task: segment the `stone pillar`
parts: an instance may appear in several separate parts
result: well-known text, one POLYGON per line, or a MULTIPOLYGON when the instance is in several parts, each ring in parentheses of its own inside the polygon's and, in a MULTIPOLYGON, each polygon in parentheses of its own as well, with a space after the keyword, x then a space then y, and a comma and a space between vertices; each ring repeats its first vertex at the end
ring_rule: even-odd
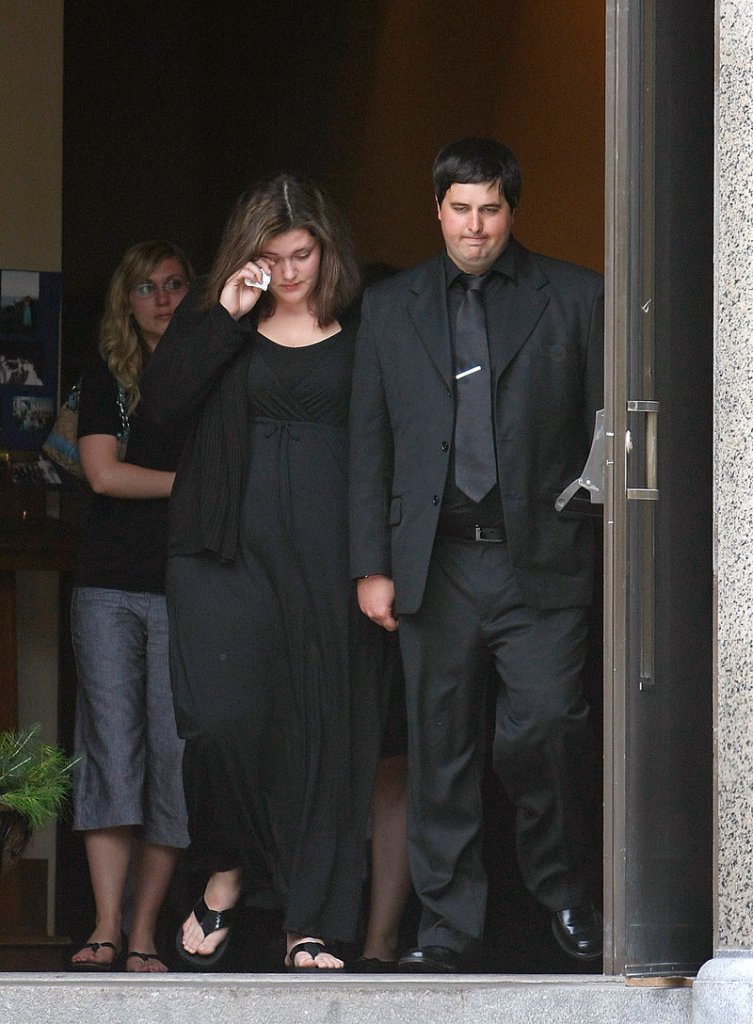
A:
POLYGON ((716 92, 715 287, 715 556, 717 591, 715 736, 716 842, 714 959, 702 967, 693 989, 693 1024, 749 1024, 753 1019, 753 4, 748 0, 717 0, 717 30, 718 52, 716 92))

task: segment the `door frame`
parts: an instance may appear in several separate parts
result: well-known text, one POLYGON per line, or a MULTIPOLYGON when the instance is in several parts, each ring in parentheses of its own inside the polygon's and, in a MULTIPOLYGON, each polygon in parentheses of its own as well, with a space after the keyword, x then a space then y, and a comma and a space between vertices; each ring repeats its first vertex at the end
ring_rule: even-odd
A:
POLYGON ((712 568, 713 410, 711 397, 713 300, 713 1, 695 0, 679 12, 670 0, 606 0, 605 123, 605 397, 604 618, 604 973, 659 976, 692 974, 711 954, 712 676, 712 568), (659 420, 662 445, 656 447, 659 420))
MULTIPOLYGON (((626 936, 627 928, 626 905, 627 794, 626 781, 627 745, 628 593, 627 589, 628 525, 625 510, 627 459, 625 440, 628 431, 627 388, 630 333, 631 255, 635 234, 635 175, 638 163, 641 193, 649 185, 650 168, 640 166, 641 158, 652 152, 651 119, 636 116, 650 83, 652 49, 638 38, 642 9, 653 4, 635 0, 606 0, 605 121, 605 421, 606 444, 604 530, 604 798, 603 843, 604 897, 604 945, 603 970, 606 975, 623 974, 627 960, 626 936)), ((650 260, 650 246, 642 254, 650 260)))

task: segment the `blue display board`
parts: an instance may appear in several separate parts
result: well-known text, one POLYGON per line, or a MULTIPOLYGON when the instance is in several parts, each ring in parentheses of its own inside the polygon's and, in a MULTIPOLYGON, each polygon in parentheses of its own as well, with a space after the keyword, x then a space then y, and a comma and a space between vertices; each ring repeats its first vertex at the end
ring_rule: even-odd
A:
POLYGON ((39 451, 55 419, 58 403, 59 343, 62 277, 59 273, 9 269, 0 271, 0 447, 9 451, 30 452, 39 451))

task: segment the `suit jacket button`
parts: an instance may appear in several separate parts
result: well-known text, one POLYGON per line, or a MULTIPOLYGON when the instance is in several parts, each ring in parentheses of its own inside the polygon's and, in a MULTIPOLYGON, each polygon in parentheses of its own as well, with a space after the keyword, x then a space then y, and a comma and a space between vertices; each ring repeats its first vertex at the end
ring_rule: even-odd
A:
POLYGON ((441 444, 441 450, 446 453, 449 449, 449 443, 446 441, 442 441, 441 444))
POLYGON ((435 506, 439 505, 440 501, 440 497, 438 495, 434 495, 432 498, 432 502, 434 506, 435 506))

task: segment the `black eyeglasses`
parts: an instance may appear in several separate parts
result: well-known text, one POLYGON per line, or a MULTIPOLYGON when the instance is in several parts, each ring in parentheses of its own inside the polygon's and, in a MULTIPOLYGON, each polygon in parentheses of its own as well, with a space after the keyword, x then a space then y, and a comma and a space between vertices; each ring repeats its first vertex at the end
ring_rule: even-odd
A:
POLYGON ((132 290, 139 299, 148 299, 155 295, 158 291, 163 291, 169 294, 175 294, 182 291, 187 287, 188 283, 185 278, 178 276, 174 276, 169 278, 161 285, 148 281, 134 286, 132 290))

